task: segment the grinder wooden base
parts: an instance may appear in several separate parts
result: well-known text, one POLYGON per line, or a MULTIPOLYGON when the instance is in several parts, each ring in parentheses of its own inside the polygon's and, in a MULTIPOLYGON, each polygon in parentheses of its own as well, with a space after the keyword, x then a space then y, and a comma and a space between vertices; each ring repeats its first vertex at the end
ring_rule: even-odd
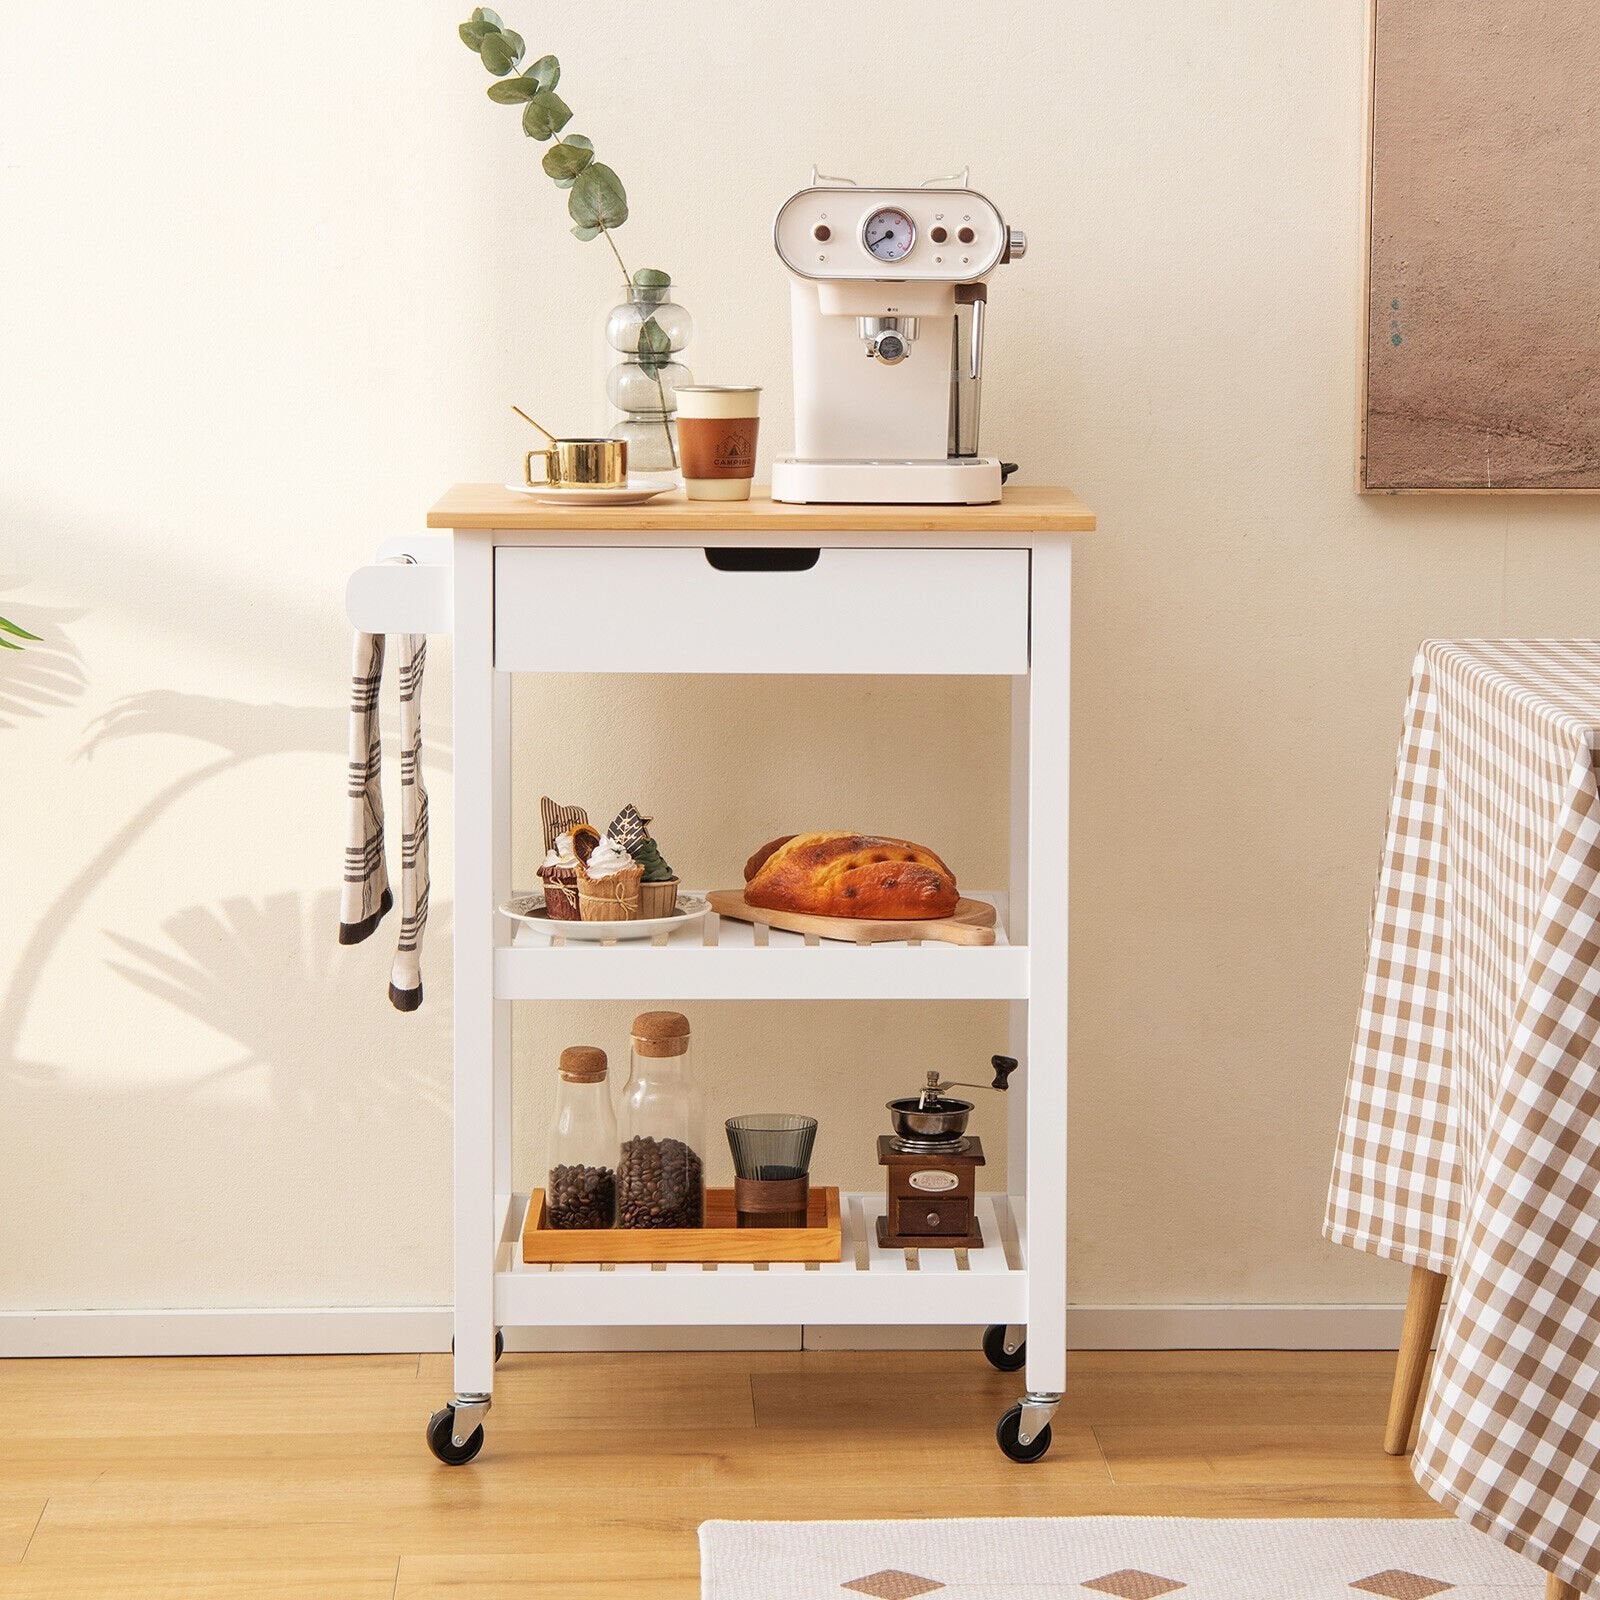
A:
POLYGON ((958 1236, 926 1234, 902 1235, 888 1233, 888 1217, 881 1216, 876 1219, 877 1241, 880 1247, 891 1249, 980 1249, 984 1242, 978 1222, 974 1219, 972 1233, 958 1236))
POLYGON ((877 1236, 880 1247, 909 1249, 980 1248, 984 1242, 976 1213, 975 1170, 986 1163, 980 1139, 969 1137, 966 1149, 958 1153, 901 1151, 894 1148, 894 1138, 883 1134, 878 1141, 878 1161, 886 1170, 886 1215, 877 1219, 877 1236))

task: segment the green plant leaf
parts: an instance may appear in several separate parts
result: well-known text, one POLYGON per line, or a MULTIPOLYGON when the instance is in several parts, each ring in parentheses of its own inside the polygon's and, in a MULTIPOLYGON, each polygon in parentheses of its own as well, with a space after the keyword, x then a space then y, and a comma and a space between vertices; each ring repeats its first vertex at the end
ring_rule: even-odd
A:
POLYGON ((464 43, 476 51, 480 49, 483 39, 489 34, 500 31, 501 23, 497 14, 484 8, 476 8, 468 21, 459 26, 458 33, 464 43))
POLYGON ((571 230, 572 234, 581 241, 588 242, 599 236, 602 230, 598 226, 576 225, 571 230))
POLYGON ((500 15, 488 7, 478 7, 473 10, 471 20, 475 23, 494 29, 499 29, 504 26, 500 15))
POLYGON ((486 69, 498 77, 508 74, 521 58, 523 47, 521 37, 515 34, 498 31, 484 35, 479 51, 480 57, 486 69))
POLYGON ((525 75, 500 81, 490 85, 486 92, 489 98, 499 104, 514 104, 530 101, 540 92, 538 84, 525 75))
POLYGON ((640 268, 634 272, 632 281, 635 287, 642 289, 667 288, 671 286, 670 274, 660 269, 650 268, 640 268))
POLYGON ((539 89, 552 90, 557 86, 561 72, 560 63, 554 55, 547 54, 541 57, 524 70, 524 77, 536 77, 539 89))
MULTIPOLYGON (((587 137, 580 135, 568 135, 558 148, 573 147, 592 156, 593 144, 587 137)), ((576 180, 577 173, 575 170, 570 176, 552 176, 555 186, 560 189, 571 190, 576 180)), ((577 169, 589 163, 586 158, 577 169)), ((547 166, 545 171, 551 170, 547 166)))
POLYGON ((553 146, 545 152, 541 164, 546 174, 557 181, 572 180, 593 160, 592 145, 585 139, 581 144, 575 138, 553 146))
MULTIPOLYGON (((5 618, 0 616, 0 629, 22 639, 39 642, 40 636, 34 634, 5 618)), ((20 648, 13 644, 10 648, 20 648)), ((9 641, 0 640, 1 644, 9 641)))
POLYGON ((8 639, 0 638, 0 647, 19 651, 22 647, 8 639))
MULTIPOLYGON (((646 318, 640 325, 637 347, 637 355, 641 366, 650 376, 655 376, 668 361, 671 351, 670 337, 653 316, 646 318)), ((640 275, 635 274, 636 285, 640 275)))
POLYGON ((616 228, 626 222, 628 213, 625 191, 615 172, 605 164, 592 162, 579 174, 569 195, 568 208, 573 221, 579 225, 600 228, 616 228))
POLYGON ((523 112, 522 126, 528 136, 541 140, 549 139, 566 125, 572 114, 569 107, 553 91, 539 91, 528 103, 523 112))

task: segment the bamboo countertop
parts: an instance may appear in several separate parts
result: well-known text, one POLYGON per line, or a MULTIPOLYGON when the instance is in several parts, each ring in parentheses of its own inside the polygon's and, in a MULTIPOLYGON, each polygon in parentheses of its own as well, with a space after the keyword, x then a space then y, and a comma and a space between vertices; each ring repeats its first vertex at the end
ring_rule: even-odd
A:
POLYGON ((428 513, 427 526, 434 529, 575 530, 791 532, 811 528, 843 532, 1007 534, 1088 532, 1096 528, 1096 515, 1065 487, 1021 486, 1007 489, 1000 503, 984 505, 775 504, 765 487, 757 486, 748 501, 688 501, 680 490, 636 506, 567 507, 544 505, 495 483, 468 483, 452 486, 428 513))

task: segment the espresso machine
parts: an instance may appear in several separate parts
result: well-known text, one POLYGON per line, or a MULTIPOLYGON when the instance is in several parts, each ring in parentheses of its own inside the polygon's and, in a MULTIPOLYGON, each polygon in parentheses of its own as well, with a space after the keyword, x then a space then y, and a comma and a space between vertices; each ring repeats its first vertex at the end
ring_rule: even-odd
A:
POLYGON ((978 433, 987 278, 997 266, 1025 255, 1025 235, 1007 226, 993 202, 968 186, 968 172, 913 188, 869 187, 812 170, 811 182, 779 207, 774 224, 775 249, 790 274, 796 450, 772 464, 772 498, 792 502, 975 504, 998 502, 1007 469, 997 458, 979 454, 978 433))

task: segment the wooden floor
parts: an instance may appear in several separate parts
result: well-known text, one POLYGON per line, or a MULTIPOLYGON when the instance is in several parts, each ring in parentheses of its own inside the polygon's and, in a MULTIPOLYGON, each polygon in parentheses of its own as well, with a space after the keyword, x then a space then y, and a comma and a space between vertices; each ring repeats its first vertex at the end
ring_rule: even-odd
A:
POLYGON ((977 1353, 506 1356, 482 1455, 464 1469, 435 1464, 422 1441, 425 1418, 451 1391, 448 1358, 432 1356, 0 1362, 7 1442, 0 1454, 0 1600, 106 1596, 219 1597, 295 1596, 307 1600, 622 1600, 623 1596, 698 1597, 696 1526, 707 1517, 793 1519, 965 1515, 1440 1516, 1381 1441, 1393 1353, 1092 1353, 1076 1355, 1051 1454, 1033 1467, 1009 1464, 993 1445, 993 1423, 1020 1392, 1018 1377, 993 1372, 977 1353))

